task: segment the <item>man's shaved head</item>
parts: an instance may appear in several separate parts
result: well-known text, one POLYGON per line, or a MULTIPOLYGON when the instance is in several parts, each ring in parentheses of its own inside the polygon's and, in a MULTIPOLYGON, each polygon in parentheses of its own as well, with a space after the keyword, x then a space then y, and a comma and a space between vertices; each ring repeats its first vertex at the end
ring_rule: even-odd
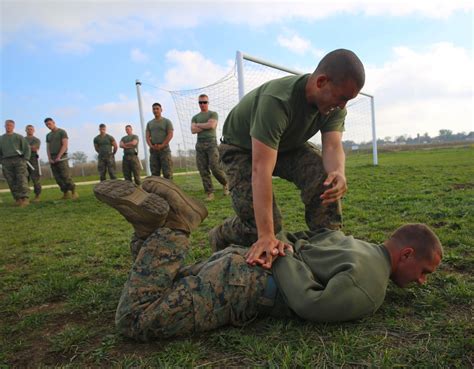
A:
POLYGON ((313 74, 316 76, 324 73, 331 80, 336 84, 340 84, 348 80, 352 79, 361 90, 365 83, 365 72, 364 67, 361 61, 354 52, 344 49, 339 49, 332 51, 322 58, 313 74))

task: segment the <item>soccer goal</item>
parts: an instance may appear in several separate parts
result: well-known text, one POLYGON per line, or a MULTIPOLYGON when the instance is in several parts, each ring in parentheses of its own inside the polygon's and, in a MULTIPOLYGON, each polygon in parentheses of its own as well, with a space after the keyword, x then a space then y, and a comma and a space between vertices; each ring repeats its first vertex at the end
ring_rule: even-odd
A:
MULTIPOLYGON (((176 137, 180 141, 177 152, 172 155, 179 158, 180 164, 188 170, 196 169, 195 158, 195 151, 196 135, 191 134, 190 127, 192 117, 198 112, 196 103, 200 94, 208 95, 210 102, 210 110, 216 111, 219 115, 219 122, 217 130, 217 137, 221 136, 224 121, 231 110, 245 94, 270 80, 290 75, 299 75, 303 72, 281 66, 237 51, 234 67, 227 74, 213 84, 189 90, 169 91, 173 99, 180 127, 181 137, 176 137)), ((358 152, 370 150, 372 154, 372 161, 374 165, 378 165, 377 152, 374 105, 374 96, 361 92, 355 99, 350 101, 347 106, 348 113, 345 126, 346 130, 343 135, 343 143, 346 151, 358 152)), ((321 135, 317 134, 310 140, 317 145, 321 145, 321 135)), ((140 105, 140 96, 139 81, 137 81, 137 91, 140 105)))

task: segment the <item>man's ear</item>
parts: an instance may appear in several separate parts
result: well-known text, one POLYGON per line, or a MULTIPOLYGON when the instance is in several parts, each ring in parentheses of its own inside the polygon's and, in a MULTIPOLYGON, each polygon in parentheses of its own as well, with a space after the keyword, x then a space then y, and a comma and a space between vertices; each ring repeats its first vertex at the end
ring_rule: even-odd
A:
POLYGON ((321 88, 325 86, 329 81, 329 80, 328 76, 324 74, 321 74, 317 76, 316 81, 316 86, 319 88, 321 88))
POLYGON ((414 252, 415 252, 413 248, 409 246, 407 246, 402 249, 400 253, 400 258, 403 260, 405 260, 412 256, 414 256, 414 252))

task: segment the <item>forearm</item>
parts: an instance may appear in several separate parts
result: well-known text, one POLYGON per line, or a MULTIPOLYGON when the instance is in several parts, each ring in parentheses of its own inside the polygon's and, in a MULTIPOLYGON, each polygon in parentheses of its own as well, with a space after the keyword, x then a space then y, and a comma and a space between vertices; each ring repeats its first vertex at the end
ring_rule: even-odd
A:
POLYGON ((68 148, 68 144, 67 142, 63 142, 61 146, 60 150, 57 156, 59 158, 61 158, 67 150, 68 148))
POLYGON ((337 145, 331 145, 323 148, 323 152, 322 154, 324 167, 327 173, 333 172, 337 172, 345 176, 345 154, 341 143, 337 145))
POLYGON ((254 212, 257 228, 258 237, 269 235, 274 235, 273 209, 272 186, 272 181, 271 172, 270 174, 256 168, 254 168, 252 175, 252 184, 253 202, 254 212))
POLYGON ((167 146, 171 140, 173 136, 173 131, 170 131, 166 137, 162 144, 163 146, 167 146))

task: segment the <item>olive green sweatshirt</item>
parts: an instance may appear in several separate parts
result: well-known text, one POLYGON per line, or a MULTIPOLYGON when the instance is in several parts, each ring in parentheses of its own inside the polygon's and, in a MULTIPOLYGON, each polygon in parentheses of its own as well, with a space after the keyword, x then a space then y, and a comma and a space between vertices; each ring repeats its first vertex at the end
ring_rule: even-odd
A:
POLYGON ((287 252, 286 256, 277 258, 273 265, 272 270, 276 283, 285 303, 300 317, 306 320, 324 322, 344 321, 357 319, 374 313, 383 302, 391 270, 390 255, 383 245, 375 245, 355 239, 351 236, 345 236, 342 232, 323 229, 317 232, 281 233, 278 238, 293 245, 296 253, 287 252))
POLYGON ((25 138, 21 135, 16 133, 8 134, 5 133, 4 135, 0 136, 0 159, 20 156, 16 150, 19 150, 24 158, 28 160, 30 159, 31 151, 30 147, 28 143, 25 138))

